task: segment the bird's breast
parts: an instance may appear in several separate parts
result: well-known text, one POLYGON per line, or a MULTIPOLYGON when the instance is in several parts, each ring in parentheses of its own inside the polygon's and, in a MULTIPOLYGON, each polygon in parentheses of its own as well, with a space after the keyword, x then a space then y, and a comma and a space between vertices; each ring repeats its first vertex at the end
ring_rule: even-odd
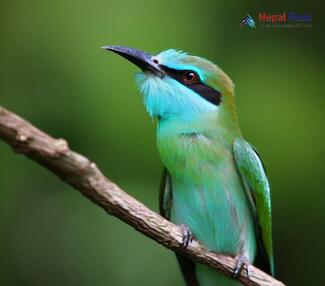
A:
POLYGON ((171 213, 171 219, 174 223, 188 225, 196 237, 211 250, 229 254, 235 255, 249 247, 250 256, 253 256, 254 248, 254 233, 251 214, 245 193, 239 176, 236 170, 231 149, 220 139, 216 140, 203 134, 193 133, 181 133, 177 136, 158 137, 158 146, 162 160, 171 175, 173 197, 171 213))

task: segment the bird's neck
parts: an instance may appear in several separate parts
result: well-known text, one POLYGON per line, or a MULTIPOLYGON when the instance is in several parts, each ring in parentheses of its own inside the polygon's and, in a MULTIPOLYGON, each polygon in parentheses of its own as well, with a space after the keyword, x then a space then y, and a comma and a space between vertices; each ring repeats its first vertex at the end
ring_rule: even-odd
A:
POLYGON ((229 109, 227 105, 221 106, 217 109, 219 110, 204 113, 192 114, 183 113, 183 114, 172 115, 158 120, 157 133, 158 138, 169 138, 178 137, 182 135, 190 134, 203 135, 226 142, 232 145, 233 142, 236 138, 241 136, 240 130, 238 124, 235 110, 229 109))
POLYGON ((171 116, 159 120, 157 132, 157 144, 161 159, 172 176, 179 176, 184 178, 188 175, 195 175, 200 168, 201 164, 214 165, 222 164, 229 161, 229 154, 232 154, 233 142, 240 134, 238 126, 231 122, 222 113, 214 112, 202 114, 195 116, 171 116))

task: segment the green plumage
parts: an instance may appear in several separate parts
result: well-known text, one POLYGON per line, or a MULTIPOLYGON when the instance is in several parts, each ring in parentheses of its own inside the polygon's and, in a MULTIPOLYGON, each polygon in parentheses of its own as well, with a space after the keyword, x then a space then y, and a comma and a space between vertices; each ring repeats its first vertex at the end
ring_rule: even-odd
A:
POLYGON ((267 272, 274 275, 274 264, 272 240, 272 232, 271 203, 270 188, 263 164, 257 152, 252 147, 252 146, 242 139, 237 139, 234 143, 234 150, 235 162, 243 180, 245 187, 246 193, 253 211, 255 226, 255 232, 258 244, 259 255, 260 263, 262 264, 262 268, 267 272))
MULTIPOLYGON (((163 216, 179 225, 186 225, 192 232, 195 238, 212 251, 233 256, 239 261, 244 260, 247 264, 253 263, 256 257, 260 267, 272 275, 274 270, 272 249, 270 189, 266 175, 259 157, 252 147, 243 139, 238 125, 234 94, 234 86, 230 78, 219 68, 208 60, 172 50, 165 51, 155 56, 130 48, 115 46, 110 46, 105 48, 114 51, 141 67, 142 73, 137 74, 136 81, 144 98, 146 109, 151 116, 158 118, 157 137, 157 144, 165 169, 161 186, 160 209, 163 216)), ((239 285, 237 281, 225 277, 213 270, 201 265, 197 265, 178 254, 179 261, 187 286, 239 285)))
MULTIPOLYGON (((221 152, 220 148, 211 147, 213 151, 215 160, 204 160, 194 145, 209 144, 205 139, 201 143, 199 138, 192 138, 191 134, 188 143, 184 138, 181 146, 185 161, 193 161, 183 169, 186 174, 181 171, 181 167, 177 165, 169 169, 176 171, 176 175, 174 180, 166 169, 162 182, 161 211, 163 215, 175 223, 188 225, 198 240, 199 240, 212 251, 237 256, 245 247, 250 261, 253 262, 257 250, 259 265, 267 273, 274 274, 271 232, 271 210, 269 186, 262 164, 257 154, 251 146, 239 136, 230 148, 226 148, 221 152), (191 180, 192 176, 191 172, 196 173, 195 180, 191 180), (206 176, 206 173, 218 175, 206 176), (215 169, 212 173, 208 168, 215 169), (186 143, 192 146, 186 148, 186 143), (211 164, 209 168, 205 164, 211 164)), ((213 285, 214 281, 219 281, 220 285, 240 285, 236 282, 230 281, 202 266, 200 271, 204 285, 213 285)), ((196 276, 188 273, 190 263, 187 262, 185 271, 188 279, 187 285, 199 285, 194 282, 196 276)), ((158 147, 160 142, 168 139, 161 139, 158 134, 158 147)), ((179 156, 177 162, 186 165, 179 156)), ((178 257, 182 266, 184 258, 178 257)), ((172 157, 174 152, 168 152, 172 157)), ((169 145, 165 141, 162 145, 169 145)), ((194 272, 196 267, 192 267, 194 272)))

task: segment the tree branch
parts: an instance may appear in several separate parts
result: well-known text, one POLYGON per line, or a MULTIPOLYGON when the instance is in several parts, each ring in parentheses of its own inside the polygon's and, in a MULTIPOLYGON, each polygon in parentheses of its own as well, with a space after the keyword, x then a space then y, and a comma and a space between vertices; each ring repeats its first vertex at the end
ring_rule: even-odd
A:
MULTIPOLYGON (((85 157, 69 149, 67 142, 62 139, 55 139, 46 134, 23 119, 0 106, 0 137, 12 147, 14 151, 23 154, 44 166, 64 181, 72 186, 96 204, 110 214, 115 216, 133 227, 138 231, 170 249, 188 257, 193 260, 207 265, 221 272, 225 275, 230 277, 235 266, 235 261, 232 257, 213 253, 209 251, 195 240, 185 249, 179 247, 182 241, 182 232, 180 227, 173 224, 149 209, 132 197, 126 193, 104 176, 94 163, 85 157)), ((238 278, 243 284, 255 286, 278 285, 284 286, 284 284, 254 267, 250 265, 250 274, 248 278, 246 271, 242 271, 238 278)))

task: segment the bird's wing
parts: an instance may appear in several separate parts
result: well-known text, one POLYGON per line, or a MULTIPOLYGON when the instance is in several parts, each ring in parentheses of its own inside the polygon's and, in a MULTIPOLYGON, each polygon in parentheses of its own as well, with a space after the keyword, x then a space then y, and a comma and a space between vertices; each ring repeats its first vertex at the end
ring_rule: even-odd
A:
POLYGON ((272 244, 271 201, 269 184, 263 164, 258 154, 251 145, 241 138, 237 138, 234 143, 233 148, 236 166, 240 174, 253 211, 255 222, 256 236, 258 248, 258 266, 270 274, 274 276, 274 262, 272 244))
POLYGON ((172 196, 171 179, 170 175, 167 170, 166 168, 165 168, 162 175, 160 187, 159 202, 159 210, 161 215, 168 220, 170 220, 170 215, 172 200, 172 196))
MULTIPOLYGON (((162 176, 160 188, 159 204, 160 214, 169 221, 170 219, 170 214, 172 203, 172 184, 171 177, 166 168, 165 168, 162 176)), ((195 263, 191 260, 184 257, 179 254, 176 254, 183 276, 187 286, 199 286, 195 271, 195 263)))

